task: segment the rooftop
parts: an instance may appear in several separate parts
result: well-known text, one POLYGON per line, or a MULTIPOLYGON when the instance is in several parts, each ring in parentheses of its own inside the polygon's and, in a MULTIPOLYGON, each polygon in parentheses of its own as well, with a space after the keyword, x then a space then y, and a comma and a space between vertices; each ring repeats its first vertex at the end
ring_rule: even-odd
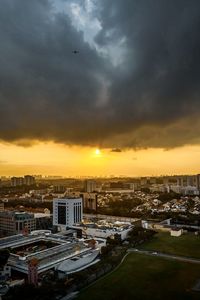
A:
POLYGON ((78 254, 79 253, 83 253, 89 249, 87 245, 83 241, 79 241, 73 238, 68 238, 62 235, 56 234, 45 234, 45 232, 37 235, 31 235, 25 236, 21 235, 17 235, 1 239, 0 249, 7 248, 11 248, 10 255, 8 263, 13 269, 28 274, 28 265, 30 261, 34 258, 38 261, 38 274, 44 271, 54 267, 58 264, 65 260, 78 254))

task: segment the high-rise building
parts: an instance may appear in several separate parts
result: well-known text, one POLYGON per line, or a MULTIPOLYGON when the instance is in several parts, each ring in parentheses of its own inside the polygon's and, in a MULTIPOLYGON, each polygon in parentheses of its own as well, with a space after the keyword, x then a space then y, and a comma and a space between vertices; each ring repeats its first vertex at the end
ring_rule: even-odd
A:
POLYGON ((16 187, 14 186, 30 185, 34 185, 35 183, 35 177, 34 177, 30 175, 26 175, 23 177, 12 177, 11 180, 11 186, 16 187))
POLYGON ((67 227, 71 227, 77 223, 79 223, 82 221, 83 213, 82 198, 63 198, 59 199, 55 199, 53 202, 53 225, 55 226, 59 226, 63 229, 67 227))
POLYGON ((196 186, 199 191, 200 191, 200 174, 197 174, 196 177, 196 186))
POLYGON ((87 179, 89 180, 85 180, 84 185, 84 191, 90 193, 96 191, 96 181, 89 179, 91 180, 87 179))
POLYGON ((24 178, 24 184, 29 186, 30 185, 34 185, 35 183, 35 177, 30 175, 25 175, 24 178))
POLYGON ((24 178, 22 177, 12 177, 11 180, 11 186, 16 187, 16 186, 20 186, 24 184, 24 178))

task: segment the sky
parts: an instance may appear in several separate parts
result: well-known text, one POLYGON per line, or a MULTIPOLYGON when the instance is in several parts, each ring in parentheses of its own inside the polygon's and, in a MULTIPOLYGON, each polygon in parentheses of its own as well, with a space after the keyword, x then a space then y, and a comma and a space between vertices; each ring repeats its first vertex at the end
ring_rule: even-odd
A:
POLYGON ((91 175, 98 176, 111 175, 138 176, 172 174, 192 174, 199 173, 200 159, 200 121, 199 117, 200 105, 200 41, 199 37, 200 27, 200 0, 36 0, 32 1, 22 0, 1 0, 0 23, 0 175, 51 174, 67 176, 91 175), (101 149, 98 154, 95 149, 101 149))

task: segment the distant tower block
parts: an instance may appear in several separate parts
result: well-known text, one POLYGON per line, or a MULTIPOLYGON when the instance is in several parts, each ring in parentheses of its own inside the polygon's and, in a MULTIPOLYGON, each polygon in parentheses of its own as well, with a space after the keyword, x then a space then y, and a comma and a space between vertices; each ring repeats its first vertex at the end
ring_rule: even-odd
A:
POLYGON ((36 258, 32 258, 29 262, 28 267, 28 280, 29 284, 32 284, 36 286, 38 285, 38 260, 36 258))
POLYGON ((85 192, 87 192, 91 193, 95 191, 96 191, 96 181, 92 180, 85 180, 84 184, 84 188, 85 192))

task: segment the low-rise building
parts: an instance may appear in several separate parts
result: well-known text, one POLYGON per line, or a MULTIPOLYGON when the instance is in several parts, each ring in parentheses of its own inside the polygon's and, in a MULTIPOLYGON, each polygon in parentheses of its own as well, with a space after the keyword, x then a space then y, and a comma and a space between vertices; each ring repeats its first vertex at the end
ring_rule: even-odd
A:
POLYGON ((83 208, 86 209, 92 210, 95 211, 97 210, 97 193, 90 193, 86 192, 79 195, 82 197, 83 201, 83 208))
POLYGON ((34 217, 34 214, 25 212, 7 211, 3 211, 1 212, 0 213, 0 235, 3 236, 7 236, 21 233, 30 232, 36 229, 36 221, 34 217))
POLYGON ((39 275, 48 270, 58 268, 58 270, 69 273, 78 271, 80 267, 85 268, 91 264, 96 258, 100 250, 99 244, 102 241, 96 243, 95 249, 89 242, 72 238, 65 235, 53 234, 49 231, 39 231, 35 231, 25 236, 21 234, 7 237, 1 239, 0 249, 10 249, 10 255, 7 264, 11 269, 11 270, 20 272, 24 278, 29 278, 33 275, 37 281, 39 275), (30 270, 30 263, 34 262, 35 270, 30 270), (74 263, 79 260, 80 264, 74 263), (96 255, 93 255, 94 251, 96 255))
MULTIPOLYGON (((99 221, 97 217, 95 222, 93 218, 89 219, 88 217, 82 220, 84 221, 73 228, 76 228, 81 229, 84 236, 88 237, 97 238, 102 238, 106 239, 108 237, 115 238, 113 237, 118 236, 122 241, 126 239, 128 235, 128 234, 132 229, 134 227, 133 222, 131 223, 130 221, 126 220, 120 220, 115 217, 115 219, 99 219, 99 221)), ((135 226, 139 225, 136 219, 135 226)), ((113 216, 109 216, 107 217, 111 217, 113 216)))
POLYGON ((5 281, 7 281, 11 276, 11 268, 10 266, 6 264, 4 267, 0 268, 0 282, 5 281))
POLYGON ((178 237, 182 235, 183 231, 183 229, 181 228, 172 228, 170 232, 170 235, 176 237, 178 237))

